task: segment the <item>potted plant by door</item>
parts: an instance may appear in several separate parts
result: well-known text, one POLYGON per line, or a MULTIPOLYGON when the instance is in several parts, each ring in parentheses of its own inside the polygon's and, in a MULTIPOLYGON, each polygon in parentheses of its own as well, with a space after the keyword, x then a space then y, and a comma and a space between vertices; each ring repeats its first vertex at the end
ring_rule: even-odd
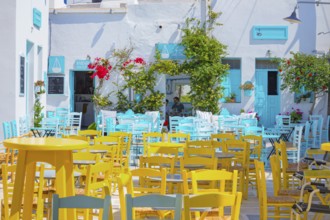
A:
POLYGON ((246 82, 239 87, 244 90, 244 95, 250 97, 248 96, 252 96, 252 91, 254 88, 254 86, 252 82, 250 81, 248 81, 246 82))

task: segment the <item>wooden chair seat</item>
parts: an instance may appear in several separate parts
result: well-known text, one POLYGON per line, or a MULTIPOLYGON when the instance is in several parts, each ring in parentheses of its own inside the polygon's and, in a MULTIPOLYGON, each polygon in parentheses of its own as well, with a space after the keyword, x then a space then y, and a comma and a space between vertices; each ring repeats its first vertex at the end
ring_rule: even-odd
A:
POLYGON ((282 189, 278 191, 278 195, 281 196, 292 196, 296 197, 300 196, 300 190, 294 189, 282 189))
POLYGON ((291 197, 281 196, 268 196, 267 199, 267 203, 289 203, 291 204, 295 202, 295 199, 291 197))
POLYGON ((233 165, 235 166, 231 166, 229 169, 230 172, 234 171, 232 170, 245 171, 245 168, 241 166, 237 165, 233 165))
POLYGON ((288 164, 289 169, 291 167, 297 168, 298 165, 300 170, 303 169, 308 169, 308 164, 303 162, 298 162, 300 163, 292 163, 288 164))

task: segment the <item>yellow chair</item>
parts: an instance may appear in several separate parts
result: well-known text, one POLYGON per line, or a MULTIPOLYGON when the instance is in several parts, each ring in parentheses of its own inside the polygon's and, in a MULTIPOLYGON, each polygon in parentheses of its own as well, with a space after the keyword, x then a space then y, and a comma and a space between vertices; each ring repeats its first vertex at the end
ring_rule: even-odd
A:
MULTIPOLYGON (((100 162, 93 165, 91 165, 87 166, 86 182, 85 186, 80 188, 76 189, 76 194, 96 197, 103 198, 107 195, 111 195, 111 187, 110 176, 112 172, 113 167, 113 163, 109 162, 100 162)), ((90 214, 94 215, 98 215, 99 219, 101 219, 102 215, 102 210, 100 210, 98 214, 94 214, 92 209, 90 210, 85 210, 84 213, 84 219, 89 219, 90 214)))
POLYGON ((112 132, 108 135, 111 137, 120 137, 122 138, 123 146, 122 163, 123 161, 124 170, 127 171, 129 170, 130 161, 131 151, 132 133, 124 132, 112 132))
POLYGON ((309 168, 308 167, 308 165, 303 163, 299 163, 289 164, 288 161, 287 153, 286 148, 286 144, 285 142, 281 140, 280 143, 275 142, 276 156, 277 154, 280 161, 282 171, 283 185, 284 189, 288 189, 291 181, 291 188, 295 188, 294 187, 299 185, 299 181, 293 177, 293 174, 297 171, 305 169, 309 168))
POLYGON ((79 179, 81 184, 83 183, 87 173, 87 166, 91 163, 98 163, 101 159, 101 158, 100 154, 94 154, 87 152, 78 152, 72 154, 73 158, 74 168, 74 170, 81 173, 81 175, 79 179))
POLYGON ((62 138, 74 139, 79 140, 88 141, 86 142, 90 143, 90 138, 89 136, 85 136, 71 135, 62 135, 62 138))
POLYGON ((270 162, 272 173, 273 184, 274 196, 289 196, 299 199, 300 195, 300 190, 296 189, 282 189, 282 187, 280 161, 277 155, 272 155, 270 158, 270 162))
POLYGON ((168 133, 167 136, 167 141, 170 142, 183 143, 187 143, 190 139, 190 134, 186 133, 168 133))
POLYGON ((149 144, 151 143, 160 142, 164 142, 165 138, 163 133, 155 132, 151 132, 147 133, 143 133, 142 140, 143 138, 143 155, 147 155, 149 156, 156 151, 158 150, 156 149, 150 149, 149 144))
POLYGON ((224 143, 226 143, 227 152, 233 154, 234 156, 231 160, 231 164, 229 168, 229 171, 238 170, 239 178, 239 188, 243 195, 243 198, 246 199, 248 198, 248 194, 249 174, 249 146, 247 142, 240 140, 228 140, 224 143))
POLYGON ((167 157, 161 156, 140 156, 140 168, 149 168, 161 170, 162 168, 166 167, 167 173, 170 174, 174 174, 175 170, 175 157, 170 157, 172 156, 167 157))
POLYGON ((265 171, 263 162, 261 162, 256 160, 254 161, 256 169, 257 184, 257 188, 259 197, 260 217, 261 220, 266 220, 269 218, 290 218, 290 210, 294 203, 295 203, 295 199, 291 197, 279 196, 267 196, 266 182, 265 171), (269 209, 269 207, 271 207, 274 209, 269 209))
POLYGON ((247 142, 249 145, 250 152, 249 161, 249 168, 248 172, 249 178, 249 183, 253 184, 252 185, 252 186, 256 186, 256 176, 254 162, 253 164, 254 159, 261 160, 261 156, 263 147, 262 142, 263 144, 262 137, 263 136, 251 135, 246 135, 241 137, 241 140, 247 142))
POLYGON ((187 195, 184 198, 184 219, 186 220, 190 220, 192 219, 191 214, 192 209, 200 208, 204 208, 211 207, 209 208, 218 207, 231 207, 231 215, 229 216, 225 216, 220 213, 220 211, 217 219, 224 219, 239 220, 241 203, 242 199, 242 193, 238 192, 234 194, 215 193, 211 193, 196 195, 191 196, 187 195))
POLYGON ((189 141, 188 143, 187 141, 187 146, 188 147, 184 148, 184 157, 193 157, 197 156, 200 157, 215 158, 215 149, 214 149, 211 141, 189 141))
POLYGON ((216 170, 217 168, 217 159, 215 158, 211 158, 201 157, 195 156, 197 157, 182 157, 178 160, 180 160, 180 173, 181 173, 185 170, 188 172, 192 170, 203 169, 207 169, 216 170))
MULTIPOLYGON (((235 194, 237 191, 237 184, 238 174, 237 169, 231 172, 224 170, 199 170, 188 172, 184 170, 182 173, 184 194, 201 194, 215 192, 219 192, 231 194, 235 194)), ((223 208, 219 207, 219 209, 211 211, 213 217, 215 212, 220 212, 220 214, 223 214, 223 208)), ((209 212, 204 212, 203 217, 209 214, 209 212)), ((200 212, 194 213, 198 216, 200 216, 200 212)))
MULTIPOLYGON (((2 167, 2 172, 1 177, 2 175, 3 193, 3 198, 1 201, 1 219, 5 220, 9 220, 10 213, 14 188, 14 184, 16 172, 17 165, 10 165, 2 164, 1 169, 2 167)), ((44 166, 42 163, 41 165, 36 167, 36 171, 40 172, 39 173, 39 176, 38 183, 35 183, 34 189, 25 189, 28 190, 33 190, 34 192, 33 209, 36 211, 34 217, 39 220, 43 219, 44 215, 44 202, 43 197, 44 175, 44 166)))
MULTIPOLYGON (((126 220, 126 204, 125 193, 131 194, 133 198, 135 197, 152 193, 153 194, 155 193, 165 195, 166 193, 166 169, 158 170, 147 168, 139 168, 134 170, 133 170, 128 173, 121 173, 117 179, 119 192, 121 219, 126 220), (150 178, 159 178, 158 186, 153 185, 155 184, 150 184, 150 178), (133 177, 138 179, 136 183, 138 184, 136 185, 133 184, 133 177)), ((159 215, 160 212, 149 209, 135 209, 133 216, 137 215, 142 216, 155 215, 159 215)))
POLYGON ((101 131, 97 130, 79 130, 78 132, 78 136, 84 136, 91 137, 95 138, 93 137, 98 137, 102 136, 102 131, 100 130, 101 131))

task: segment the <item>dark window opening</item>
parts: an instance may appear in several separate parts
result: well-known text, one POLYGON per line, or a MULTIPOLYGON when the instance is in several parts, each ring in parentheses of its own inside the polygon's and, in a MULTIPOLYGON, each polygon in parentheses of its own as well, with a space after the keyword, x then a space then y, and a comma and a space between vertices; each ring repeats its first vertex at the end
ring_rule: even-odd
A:
POLYGON ((276 71, 268 71, 268 95, 278 95, 278 75, 277 77, 278 72, 276 71))

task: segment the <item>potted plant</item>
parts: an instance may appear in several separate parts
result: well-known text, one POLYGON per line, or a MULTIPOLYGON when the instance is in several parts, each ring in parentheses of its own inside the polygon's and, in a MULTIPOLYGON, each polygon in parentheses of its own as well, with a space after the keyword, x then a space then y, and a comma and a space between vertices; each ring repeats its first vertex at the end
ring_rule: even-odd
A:
POLYGON ((225 97, 225 101, 228 103, 235 103, 236 102, 235 98, 236 100, 236 94, 235 93, 231 93, 228 97, 225 97))
POLYGON ((246 82, 239 87, 243 90, 244 90, 244 95, 247 96, 252 96, 252 91, 254 88, 254 86, 252 82, 250 81, 248 81, 246 82))

